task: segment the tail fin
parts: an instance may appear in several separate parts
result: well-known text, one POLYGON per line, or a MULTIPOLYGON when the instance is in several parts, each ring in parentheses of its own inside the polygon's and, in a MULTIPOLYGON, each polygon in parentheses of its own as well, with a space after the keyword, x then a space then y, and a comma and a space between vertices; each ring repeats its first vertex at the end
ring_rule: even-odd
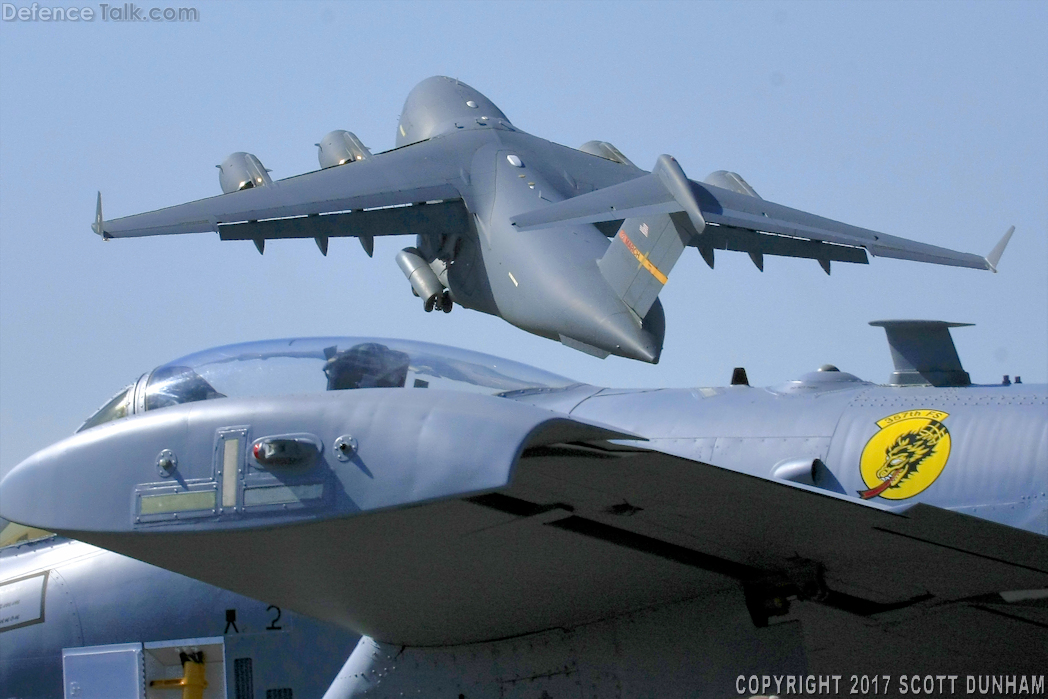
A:
POLYGON ((685 245, 691 236, 690 228, 682 218, 687 215, 681 213, 668 214, 656 214, 627 219, 623 222, 606 253, 597 263, 603 276, 615 292, 641 319, 645 317, 663 287, 668 280, 668 275, 684 250, 685 245))

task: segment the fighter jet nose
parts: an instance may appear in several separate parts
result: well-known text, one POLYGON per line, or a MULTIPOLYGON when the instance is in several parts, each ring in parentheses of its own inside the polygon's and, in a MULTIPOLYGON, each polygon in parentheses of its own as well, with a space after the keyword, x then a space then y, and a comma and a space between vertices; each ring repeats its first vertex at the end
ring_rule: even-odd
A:
POLYGON ((6 472, 0 480, 0 518, 28 526, 44 526, 35 512, 35 507, 39 505, 42 499, 46 499, 46 493, 37 492, 34 475, 36 470, 32 467, 37 457, 33 456, 6 472))

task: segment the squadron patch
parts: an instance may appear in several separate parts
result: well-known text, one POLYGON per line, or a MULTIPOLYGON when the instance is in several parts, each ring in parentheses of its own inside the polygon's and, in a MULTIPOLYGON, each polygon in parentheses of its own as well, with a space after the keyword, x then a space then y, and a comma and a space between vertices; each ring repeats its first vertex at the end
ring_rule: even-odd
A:
POLYGON ((949 414, 938 410, 910 410, 887 416, 876 423, 880 430, 867 442, 860 459, 860 470, 863 480, 869 489, 858 493, 864 500, 878 496, 891 500, 907 499, 923 491, 931 485, 943 470, 949 457, 951 445, 950 433, 943 423, 949 414))

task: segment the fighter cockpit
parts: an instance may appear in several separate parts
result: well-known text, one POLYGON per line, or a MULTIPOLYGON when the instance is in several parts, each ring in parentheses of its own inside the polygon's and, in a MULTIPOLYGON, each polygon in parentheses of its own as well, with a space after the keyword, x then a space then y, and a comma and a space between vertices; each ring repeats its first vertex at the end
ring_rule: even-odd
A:
POLYGON ((288 339, 244 343, 210 349, 172 361, 153 370, 119 392, 80 427, 78 432, 110 421, 179 404, 230 397, 243 398, 369 388, 430 388, 498 394, 529 389, 552 389, 568 387, 578 382, 523 364, 475 352, 428 343, 402 340, 345 337, 288 339))

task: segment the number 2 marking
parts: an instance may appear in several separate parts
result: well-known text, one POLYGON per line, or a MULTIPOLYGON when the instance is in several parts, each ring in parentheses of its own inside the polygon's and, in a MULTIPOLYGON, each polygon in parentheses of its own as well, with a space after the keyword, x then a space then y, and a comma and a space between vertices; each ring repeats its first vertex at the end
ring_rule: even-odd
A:
POLYGON ((265 627, 266 630, 282 630, 282 626, 278 625, 277 623, 280 619, 282 615, 282 612, 280 608, 274 605, 270 605, 267 609, 267 612, 272 610, 276 610, 276 615, 271 621, 269 626, 265 627))

